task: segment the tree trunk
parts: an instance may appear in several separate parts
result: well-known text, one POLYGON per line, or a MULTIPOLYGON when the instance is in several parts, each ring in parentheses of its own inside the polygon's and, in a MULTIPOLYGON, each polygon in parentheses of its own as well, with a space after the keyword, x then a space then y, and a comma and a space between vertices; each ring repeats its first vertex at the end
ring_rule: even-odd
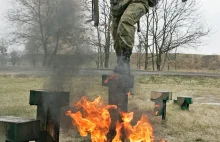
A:
POLYGON ((107 49, 105 49, 105 62, 104 67, 107 68, 109 67, 109 48, 107 49))
POLYGON ((57 54, 58 49, 59 45, 60 34, 58 33, 57 32, 56 44, 55 48, 51 56, 49 61, 48 62, 47 66, 50 67, 52 65, 54 58, 57 54))
POLYGON ((44 52, 43 63, 42 61, 42 66, 45 67, 47 62, 47 54, 48 53, 44 52))
MULTIPOLYGON (((151 55, 152 53, 152 62, 153 72, 155 70, 154 61, 154 54, 155 44, 155 40, 154 36, 155 32, 155 27, 154 29, 155 25, 155 19, 154 21, 155 17, 155 10, 153 10, 153 47, 151 55)), ((156 46, 156 48, 157 48, 157 47, 156 46)))
POLYGON ((101 36, 100 35, 98 26, 95 28, 97 29, 98 41, 98 55, 97 68, 100 68, 100 66, 103 67, 103 62, 101 52, 102 52, 101 47, 101 36))
MULTIPOLYGON (((161 68, 162 71, 164 67, 166 62, 167 62, 167 59, 168 59, 168 66, 169 66, 169 63, 170 62, 168 58, 168 52, 165 53, 165 57, 164 57, 163 64, 161 68)), ((162 59, 161 59, 161 64, 162 64, 162 59)), ((162 54, 162 53, 161 54, 162 54)), ((162 56, 162 55, 161 55, 162 56)), ((169 68, 169 67, 168 68, 169 68)))
POLYGON ((105 49, 105 60, 104 67, 107 68, 109 67, 109 57, 110 43, 110 31, 108 31, 106 42, 105 49))
POLYGON ((100 57, 100 67, 103 68, 103 62, 104 64, 103 60, 102 49, 100 45, 99 49, 100 47, 100 55, 99 53, 100 57))
POLYGON ((157 66, 157 71, 161 71, 161 67, 162 57, 162 53, 160 49, 159 52, 157 56, 157 64, 156 62, 157 66))
MULTIPOLYGON (((109 57, 110 43, 110 36, 111 38, 110 33, 111 35, 110 28, 110 24, 112 19, 111 18, 112 16, 109 16, 108 24, 107 33, 105 47, 105 63, 104 64, 105 68, 108 68, 109 66, 109 57)), ((109 14, 111 15, 111 13, 109 14)))
POLYGON ((176 47, 175 54, 175 71, 177 71, 177 49, 176 47))
POLYGON ((148 66, 148 46, 146 50, 146 46, 145 48, 145 70, 147 70, 148 66))
POLYGON ((149 11, 147 14, 147 20, 146 18, 147 22, 146 24, 147 24, 146 34, 145 41, 145 70, 147 70, 148 66, 148 49, 149 43, 148 42, 149 38, 148 40, 149 28, 149 11))

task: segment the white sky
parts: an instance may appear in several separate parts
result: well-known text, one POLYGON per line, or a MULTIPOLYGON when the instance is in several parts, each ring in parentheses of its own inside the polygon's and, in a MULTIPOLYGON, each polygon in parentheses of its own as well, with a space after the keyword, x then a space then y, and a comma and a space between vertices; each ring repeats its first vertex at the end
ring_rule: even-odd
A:
MULTIPOLYGON (((219 39, 220 41, 220 10, 219 6, 220 4, 220 0, 199 0, 197 1, 201 1, 201 9, 204 14, 206 21, 204 21, 209 27, 212 30, 211 33, 205 43, 207 44, 205 46, 201 46, 196 49, 179 49, 178 51, 180 52, 196 54, 208 54, 213 55, 211 54, 216 54, 220 55, 220 46, 219 48, 220 43, 219 39)), ((8 24, 4 18, 4 14, 6 13, 9 6, 10 6, 9 1, 10 0, 0 0, 0 38, 5 36, 5 33, 7 33, 7 26, 8 24)), ((189 1, 191 0, 187 0, 189 1)))

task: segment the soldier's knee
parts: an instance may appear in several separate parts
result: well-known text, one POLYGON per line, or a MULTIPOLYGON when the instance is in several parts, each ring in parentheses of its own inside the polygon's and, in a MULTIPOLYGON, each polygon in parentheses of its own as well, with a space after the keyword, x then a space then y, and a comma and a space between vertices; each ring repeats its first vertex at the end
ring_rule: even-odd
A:
POLYGON ((134 25, 135 23, 135 21, 133 17, 131 16, 133 15, 123 15, 120 21, 120 25, 134 25))

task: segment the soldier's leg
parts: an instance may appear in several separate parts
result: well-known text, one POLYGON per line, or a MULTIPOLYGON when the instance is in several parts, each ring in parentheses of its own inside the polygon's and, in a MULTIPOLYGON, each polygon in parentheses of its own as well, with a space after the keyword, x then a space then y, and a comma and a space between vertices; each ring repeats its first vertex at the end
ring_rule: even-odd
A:
POLYGON ((120 20, 117 31, 119 40, 119 44, 121 48, 122 54, 119 64, 117 65, 116 66, 114 70, 116 73, 123 74, 127 75, 126 74, 130 75, 130 57, 132 53, 132 49, 134 44, 135 28, 135 26, 134 26, 137 22, 146 12, 146 8, 143 3, 131 3, 127 8, 123 14, 120 20))
POLYGON ((114 49, 116 53, 117 60, 117 64, 119 62, 121 54, 121 50, 119 42, 119 39, 117 31, 119 22, 121 17, 119 16, 113 16, 112 19, 112 35, 114 42, 114 49))

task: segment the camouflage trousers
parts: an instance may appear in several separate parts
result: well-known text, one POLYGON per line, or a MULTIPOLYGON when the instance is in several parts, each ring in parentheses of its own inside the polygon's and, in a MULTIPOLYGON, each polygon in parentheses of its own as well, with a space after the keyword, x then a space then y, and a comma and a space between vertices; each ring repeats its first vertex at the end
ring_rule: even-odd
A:
POLYGON ((112 34, 114 42, 114 47, 116 54, 116 55, 120 56, 121 54, 121 48, 128 48, 132 50, 133 46, 134 46, 135 30, 135 25, 137 22, 146 12, 147 6, 146 8, 146 3, 136 2, 134 3, 130 3, 123 13, 121 14, 123 15, 114 15, 113 13, 112 26, 112 34))

